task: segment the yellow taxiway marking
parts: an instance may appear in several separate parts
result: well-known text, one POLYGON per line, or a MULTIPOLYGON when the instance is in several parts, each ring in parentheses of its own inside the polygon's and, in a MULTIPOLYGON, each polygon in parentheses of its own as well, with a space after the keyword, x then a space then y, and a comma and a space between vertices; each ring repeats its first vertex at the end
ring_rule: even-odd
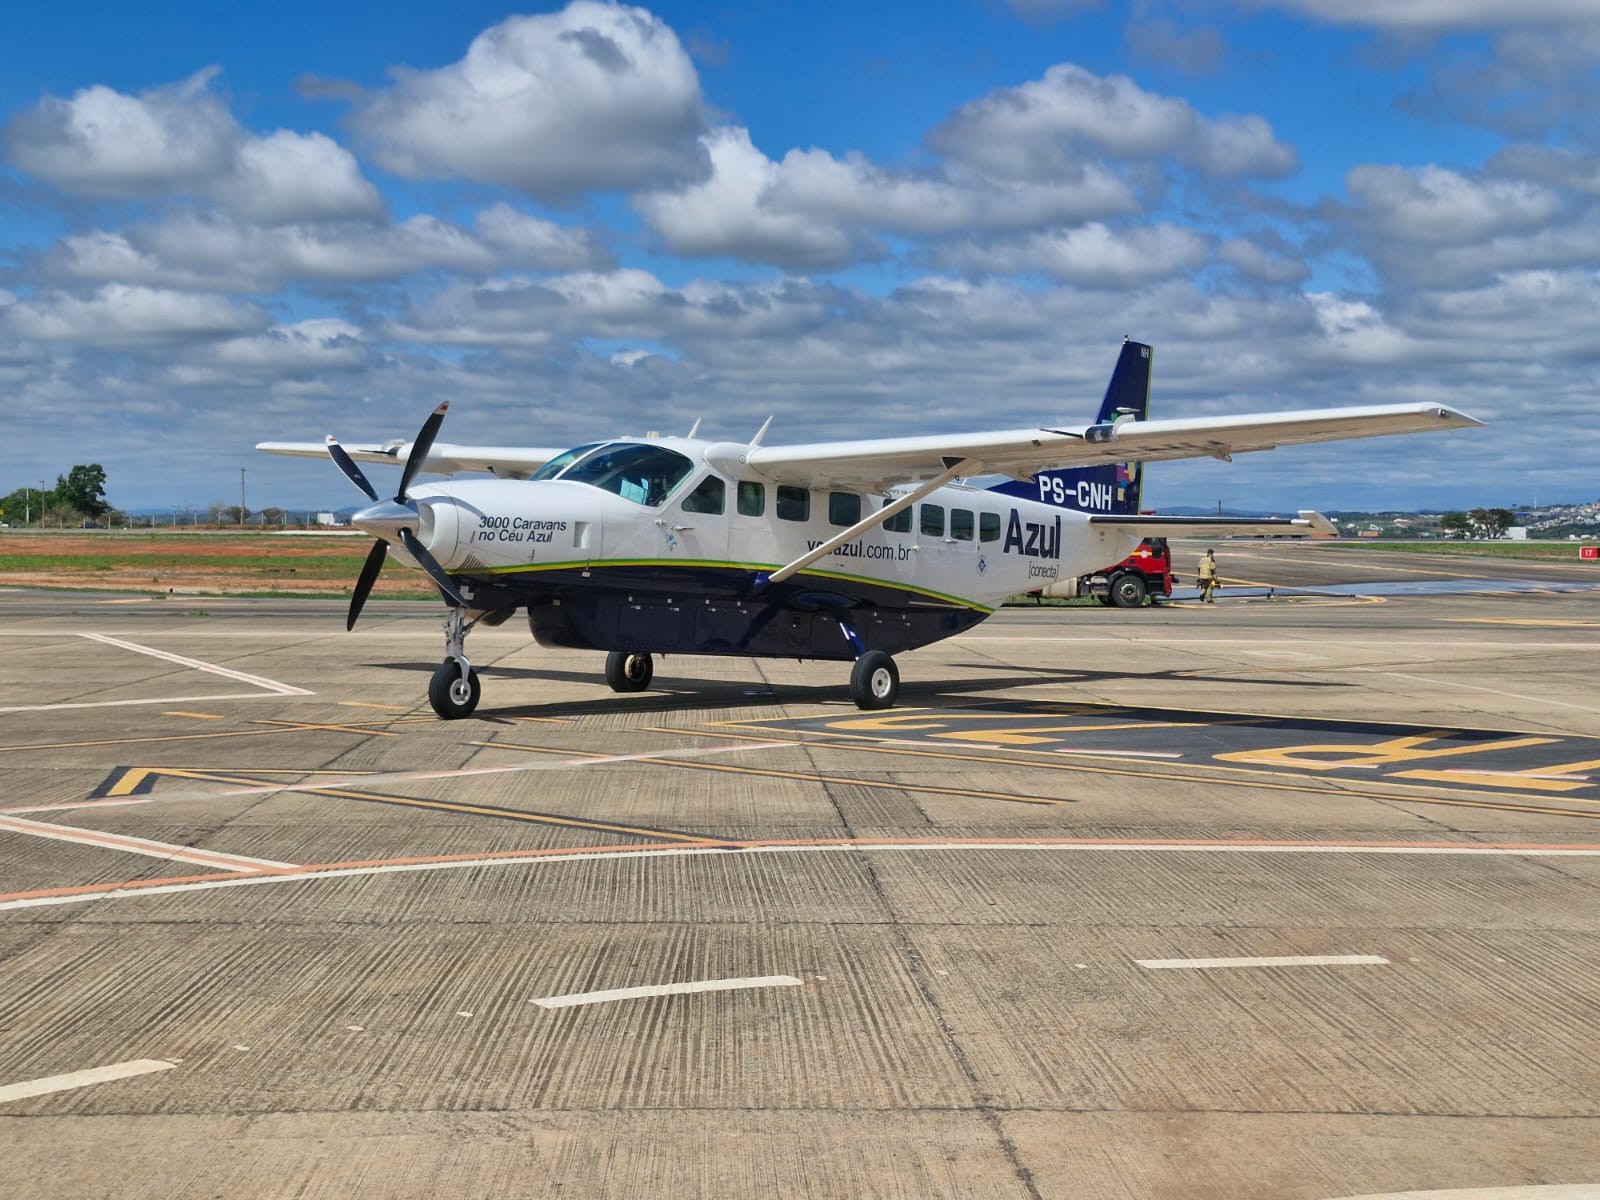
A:
POLYGON ((221 715, 177 710, 171 710, 162 714, 165 715, 203 720, 212 720, 223 719, 221 715))
MULTIPOLYGON (((645 755, 630 758, 634 762, 759 777, 776 778, 825 784, 844 784, 879 790, 889 790, 922 794, 951 795, 1016 803, 1057 806, 1073 802, 1062 798, 1031 796, 949 787, 861 779, 835 775, 756 768, 645 755)), ((484 742, 475 744, 491 748, 517 750, 531 753, 568 755, 570 750, 542 747, 506 742, 484 742)), ((692 732, 662 729, 661 732, 684 734, 692 732)), ((805 744, 799 742, 783 744, 805 744)))
POLYGON ((411 706, 390 705, 365 702, 358 702, 347 701, 339 702, 340 706, 406 712, 411 711, 411 706))
POLYGON ((1600 621, 1565 619, 1544 619, 1497 617, 1498 618, 1456 618, 1441 618, 1447 623, 1471 623, 1534 627, 1565 627, 1588 628, 1600 627, 1600 621))
MULTIPOLYGON (((960 754, 936 749, 885 745, 865 736, 814 731, 814 737, 793 739, 792 745, 825 745, 831 748, 886 754, 1039 768, 1049 770, 1174 782, 1215 783, 1224 781, 1236 788, 1305 793, 1319 796, 1490 809, 1546 815, 1600 819, 1600 813, 1511 803, 1506 800, 1475 800, 1410 794, 1410 789, 1421 785, 1392 784, 1394 791, 1371 791, 1294 782, 1294 777, 1276 775, 1266 770, 1187 764, 1187 768, 1207 773, 1186 774, 1176 766, 1168 771, 1137 770, 1130 767, 1089 766, 1076 754, 1066 763, 1044 751, 1011 750, 999 755, 960 754), (1011 757, 1018 754, 1040 756, 1036 758, 1011 757), (1270 779, 1249 778, 1266 774, 1270 779)), ((656 727, 659 733, 750 741, 750 735, 656 727)), ((1116 759, 1116 751, 1107 751, 1105 758, 1116 759)), ((1460 776, 1450 775, 1451 782, 1459 784, 1460 776)))

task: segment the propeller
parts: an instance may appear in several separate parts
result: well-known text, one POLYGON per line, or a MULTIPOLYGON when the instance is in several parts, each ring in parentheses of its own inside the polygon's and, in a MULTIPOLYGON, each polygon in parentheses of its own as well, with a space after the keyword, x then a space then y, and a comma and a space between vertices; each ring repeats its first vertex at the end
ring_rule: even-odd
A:
MULTIPOLYGON (((425 461, 442 424, 449 402, 444 400, 427 418, 409 450, 396 494, 391 501, 383 501, 360 468, 332 435, 326 441, 329 455, 342 472, 373 504, 354 515, 352 523, 371 532, 374 528, 392 530, 406 551, 428 574, 447 602, 454 607, 467 607, 452 579, 414 533, 419 517, 417 505, 408 496, 409 487, 425 461)), ((347 618, 347 630, 353 628, 384 564, 390 540, 380 532, 367 556, 353 590, 347 618)))

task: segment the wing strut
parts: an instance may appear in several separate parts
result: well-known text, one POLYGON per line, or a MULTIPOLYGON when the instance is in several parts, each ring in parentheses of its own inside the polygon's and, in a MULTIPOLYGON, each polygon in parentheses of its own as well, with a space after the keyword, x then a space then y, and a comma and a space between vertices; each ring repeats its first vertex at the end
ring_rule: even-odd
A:
POLYGON ((978 460, 970 458, 955 459, 945 457, 945 470, 911 492, 894 500, 803 555, 771 573, 757 577, 757 588, 784 581, 806 567, 887 520, 956 478, 981 473, 982 467, 978 460))

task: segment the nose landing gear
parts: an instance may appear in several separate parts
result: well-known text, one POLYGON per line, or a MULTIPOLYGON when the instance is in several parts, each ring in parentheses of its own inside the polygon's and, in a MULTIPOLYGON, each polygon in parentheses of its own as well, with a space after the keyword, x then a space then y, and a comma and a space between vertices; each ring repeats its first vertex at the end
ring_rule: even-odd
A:
POLYGON ((478 674, 464 654, 464 638, 479 620, 468 621, 462 608, 452 607, 445 618, 446 658, 431 679, 429 689, 430 704, 438 716, 444 719, 465 718, 473 713, 482 695, 478 674))

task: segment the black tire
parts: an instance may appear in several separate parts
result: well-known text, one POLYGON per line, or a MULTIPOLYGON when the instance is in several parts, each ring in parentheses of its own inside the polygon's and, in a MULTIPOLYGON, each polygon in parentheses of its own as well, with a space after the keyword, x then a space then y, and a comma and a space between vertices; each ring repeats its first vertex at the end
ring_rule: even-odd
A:
POLYGON ((1146 594, 1146 587, 1142 577, 1132 572, 1117 576, 1110 584, 1110 598, 1113 605, 1122 608, 1136 608, 1143 604, 1146 594))
POLYGON ((429 702, 438 716, 445 720, 466 718, 476 710, 481 694, 481 687, 477 671, 470 667, 465 682, 461 677, 459 664, 454 659, 448 660, 434 673, 429 686, 429 702))
POLYGON ((605 678, 612 690, 619 692, 634 692, 641 691, 648 687, 653 677, 653 657, 648 653, 614 651, 607 654, 605 678))
POLYGON ((856 660, 852 669, 850 681, 851 697, 859 709, 868 710, 885 709, 893 706, 898 698, 899 684, 898 669, 891 656, 881 651, 869 651, 856 660))

